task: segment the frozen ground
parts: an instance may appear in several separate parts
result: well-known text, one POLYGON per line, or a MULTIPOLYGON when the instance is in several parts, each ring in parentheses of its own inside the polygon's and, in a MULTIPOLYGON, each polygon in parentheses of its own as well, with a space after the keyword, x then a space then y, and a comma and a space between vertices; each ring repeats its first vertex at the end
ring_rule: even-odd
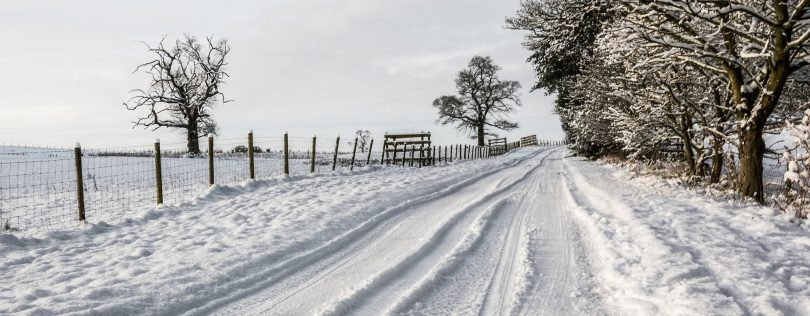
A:
POLYGON ((380 314, 454 314, 597 315, 810 314, 807 283, 810 279, 810 232, 765 208, 714 201, 647 179, 629 179, 619 170, 570 157, 563 148, 524 148, 495 159, 462 162, 434 168, 364 168, 354 173, 284 178, 214 188, 191 202, 142 210, 114 225, 94 221, 77 231, 0 236, 0 314, 219 314, 223 315, 380 314))

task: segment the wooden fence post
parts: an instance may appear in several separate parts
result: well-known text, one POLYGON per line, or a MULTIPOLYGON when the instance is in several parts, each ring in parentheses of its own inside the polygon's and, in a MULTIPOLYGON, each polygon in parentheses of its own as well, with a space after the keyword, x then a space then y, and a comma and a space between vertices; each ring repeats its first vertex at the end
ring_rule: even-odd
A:
POLYGON ((411 148, 411 152, 410 157, 409 167, 413 167, 414 165, 415 147, 416 146, 412 146, 411 148))
POLYGON ((76 174, 77 178, 77 191, 78 213, 78 220, 81 222, 85 221, 85 214, 84 191, 83 179, 82 164, 82 152, 80 143, 76 143, 74 151, 76 174))
MULTIPOLYGON (((436 160, 436 156, 437 146, 433 146, 433 151, 431 157, 431 165, 435 166, 436 160)), ((440 152, 439 153, 440 155, 440 152)))
MULTIPOLYGON (((388 138, 384 139, 383 148, 381 152, 381 156, 380 165, 381 165, 385 164, 387 152, 387 139, 388 138)), ((389 159, 387 164, 390 164, 390 160, 389 159)))
POLYGON ((367 167, 370 163, 370 159, 371 157, 374 140, 375 139, 371 139, 370 144, 368 148, 368 151, 366 165, 367 167))
POLYGON ((402 161, 403 159, 402 166, 404 167, 406 166, 407 160, 407 145, 403 145, 403 156, 402 161))
POLYGON ((249 175, 251 180, 255 180, 255 168, 254 153, 254 149, 253 130, 250 130, 248 134, 248 145, 249 171, 249 175))
MULTIPOLYGON (((395 141, 394 149, 393 160, 393 164, 396 165, 397 152, 398 148, 398 145, 395 141)), ((390 159, 388 163, 390 166, 390 159)))
POLYGON ((403 159, 402 166, 405 167, 407 162, 407 145, 403 145, 403 159))
POLYGON ((351 162, 350 171, 353 171, 354 166, 355 162, 356 155, 357 143, 358 138, 356 137, 354 141, 354 143, 352 155, 351 162))
POLYGON ((209 174, 209 186, 214 185, 215 181, 214 150, 214 139, 213 134, 209 134, 208 137, 208 142, 209 174))
POLYGON ((283 166, 283 170, 285 175, 289 175, 289 148, 288 137, 288 133, 285 131, 283 138, 283 153, 284 157, 283 166))
POLYGON ((336 169, 336 165, 338 157, 339 145, 340 140, 340 136, 338 136, 336 140, 335 150, 333 160, 333 164, 332 171, 335 171, 336 169))
POLYGON ((158 205, 163 204, 163 188, 162 171, 161 154, 160 143, 160 139, 157 139, 154 145, 155 155, 155 168, 156 190, 156 201, 158 205))
POLYGON ((311 162, 310 171, 311 173, 315 173, 316 153, 316 135, 313 135, 312 142, 311 162))
POLYGON ((444 146, 444 161, 445 163, 448 162, 448 147, 446 146, 444 146))

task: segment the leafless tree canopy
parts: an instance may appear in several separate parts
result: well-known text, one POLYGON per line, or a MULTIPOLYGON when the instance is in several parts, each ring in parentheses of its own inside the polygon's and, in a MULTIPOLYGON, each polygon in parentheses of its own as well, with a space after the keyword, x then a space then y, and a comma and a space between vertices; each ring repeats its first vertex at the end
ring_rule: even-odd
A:
POLYGON ((365 152, 366 149, 371 138, 371 134, 369 130, 357 130, 356 133, 357 140, 358 144, 358 148, 359 148, 361 152, 365 152))
POLYGON ((497 73, 501 68, 493 63, 490 57, 475 56, 469 63, 467 68, 459 72, 455 82, 458 90, 458 95, 450 95, 442 96, 433 101, 433 106, 439 110, 439 118, 438 122, 444 125, 455 124, 459 130, 475 134, 479 146, 483 146, 485 135, 492 135, 487 129, 512 130, 518 128, 518 123, 507 120, 504 115, 514 111, 521 104, 518 91, 521 86, 519 82, 502 80, 498 78, 497 73))
POLYGON ((172 47, 165 46, 165 38, 155 47, 146 44, 148 51, 154 54, 154 59, 138 66, 134 72, 142 70, 152 77, 148 88, 131 90, 133 96, 124 104, 128 110, 140 110, 148 113, 135 121, 135 125, 154 130, 162 127, 184 129, 187 135, 189 153, 200 153, 198 137, 204 133, 216 131, 216 124, 211 115, 212 108, 219 102, 228 102, 219 89, 228 75, 225 71, 225 60, 230 49, 226 39, 215 41, 210 36, 202 43, 194 37, 186 35, 183 40, 177 39, 172 47))

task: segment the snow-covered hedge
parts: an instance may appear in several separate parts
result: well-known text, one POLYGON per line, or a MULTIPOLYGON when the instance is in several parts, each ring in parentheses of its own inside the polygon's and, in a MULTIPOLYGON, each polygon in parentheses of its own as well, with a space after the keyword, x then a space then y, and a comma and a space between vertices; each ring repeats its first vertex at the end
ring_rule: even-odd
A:
POLYGON ((788 187, 788 191, 778 199, 784 204, 783 209, 789 212, 794 212, 798 217, 807 218, 808 196, 808 190, 810 187, 810 172, 807 167, 810 167, 810 110, 805 110, 803 118, 798 124, 794 124, 788 121, 787 126, 788 133, 794 138, 795 148, 789 148, 785 150, 783 157, 788 167, 784 175, 784 179, 788 187))

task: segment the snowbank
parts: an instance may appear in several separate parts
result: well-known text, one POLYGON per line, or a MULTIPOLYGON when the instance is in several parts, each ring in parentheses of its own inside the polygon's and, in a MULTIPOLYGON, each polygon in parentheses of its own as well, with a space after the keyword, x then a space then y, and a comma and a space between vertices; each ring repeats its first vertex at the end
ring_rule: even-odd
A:
POLYGON ((776 216, 772 208, 703 197, 679 187, 674 187, 653 176, 630 179, 630 175, 611 166, 600 165, 572 159, 567 162, 569 166, 566 178, 571 189, 569 199, 591 245, 591 263, 610 302, 625 313, 638 314, 695 315, 722 314, 810 315, 810 293, 807 284, 810 279, 810 233, 806 227, 798 224, 788 216, 776 216))

